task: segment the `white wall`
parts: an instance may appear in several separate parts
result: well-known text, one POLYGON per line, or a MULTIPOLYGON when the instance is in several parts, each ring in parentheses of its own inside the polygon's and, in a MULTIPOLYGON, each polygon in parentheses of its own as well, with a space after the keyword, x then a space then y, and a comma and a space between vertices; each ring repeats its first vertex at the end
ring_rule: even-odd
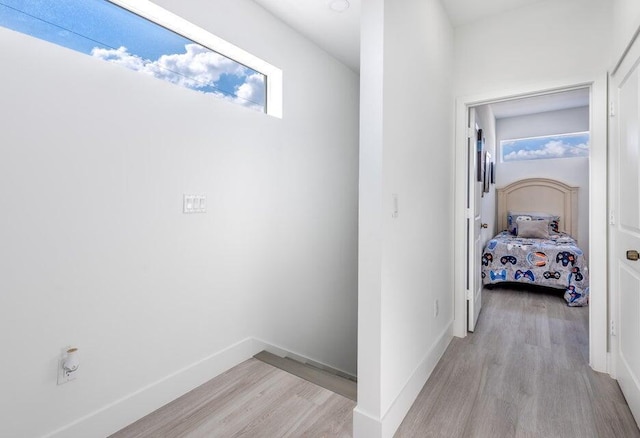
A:
POLYGON ((640 3, 636 0, 613 0, 613 41, 613 57, 612 62, 617 63, 627 47, 640 25, 640 3))
POLYGON ((604 73, 609 65, 611 49, 611 23, 612 9, 610 0, 548 0, 523 7, 456 28, 455 38, 455 95, 466 96, 492 91, 503 91, 530 85, 604 73))
MULTIPOLYGON (((578 205, 579 209, 578 226, 578 232, 575 236, 588 259, 589 239, 589 158, 571 158, 569 159, 552 159, 498 163, 496 175, 496 182, 498 187, 503 187, 518 180, 535 177, 556 179, 570 185, 579 187, 578 205)), ((497 143, 503 140, 520 138, 589 131, 589 107, 584 107, 570 109, 502 119, 496 121, 497 131, 497 143)))
POLYGON ((280 120, 0 28, 3 67, 0 71, 0 115, 2 120, 0 176, 0 338, 4 357, 0 365, 0 437, 38 437, 71 424, 60 436, 105 436, 252 354, 259 344, 249 340, 255 337, 351 373, 356 371, 358 76, 248 0, 208 2, 160 2, 179 9, 174 11, 284 69, 284 118, 280 120), (60 348, 69 345, 79 346, 81 364, 79 380, 56 387, 56 369, 60 348), (183 215, 182 193, 206 193, 208 213, 183 215))
MULTIPOLYGON (((266 270, 273 294, 259 294, 260 319, 262 323, 257 331, 284 348, 352 374, 356 374, 357 329, 358 123, 359 77, 351 71, 250 0, 232 1, 191 0, 187 2, 159 0, 158 4, 258 56, 283 70, 284 82, 284 117, 281 128, 273 137, 272 159, 275 166, 276 193, 268 201, 272 221, 267 250, 271 261, 266 270)), ((257 138, 263 139, 259 132, 255 132, 257 138)))
POLYGON ((450 339, 453 314, 452 273, 452 229, 453 195, 452 162, 453 107, 451 75, 452 71, 453 33, 439 0, 412 0, 399 2, 395 0, 363 1, 362 10, 360 190, 359 295, 358 406, 354 414, 354 436, 358 438, 391 437, 413 402, 450 339), (393 193, 398 195, 398 217, 393 219, 393 193), (439 315, 434 317, 434 301, 439 300, 439 315))
MULTIPOLYGON (((496 120, 490 105, 483 105, 476 108, 476 122, 483 131, 483 136, 485 139, 485 150, 489 152, 495 165, 497 164, 496 145, 496 120)), ((496 207, 496 184, 489 184, 489 193, 484 193, 481 199, 481 212, 482 222, 487 224, 487 228, 482 230, 481 243, 483 247, 497 232, 496 207)))
MULTIPOLYGON (((606 153, 606 72, 611 63, 613 38, 613 3, 608 0, 545 0, 456 28, 455 53, 455 80, 454 93, 459 102, 478 104, 497 98, 579 84, 592 84, 592 146, 590 202, 594 205, 606 205, 606 153)), ((590 364, 598 371, 607 371, 607 329, 606 308, 607 304, 606 251, 607 216, 604 210, 592 209, 589 220, 592 230, 591 243, 598 253, 591 252, 590 262, 594 268, 590 271, 591 289, 590 322, 592 330, 590 341, 590 364)), ((456 246, 456 314, 464 314, 465 310, 462 243, 456 246)), ((460 221, 464 213, 459 206, 463 197, 457 189, 457 234, 464 234, 460 221)), ((455 334, 465 336, 463 320, 456 319, 455 334)), ((457 146, 457 162, 461 164, 461 141, 457 146)), ((458 108, 456 122, 460 123, 465 113, 458 108)))

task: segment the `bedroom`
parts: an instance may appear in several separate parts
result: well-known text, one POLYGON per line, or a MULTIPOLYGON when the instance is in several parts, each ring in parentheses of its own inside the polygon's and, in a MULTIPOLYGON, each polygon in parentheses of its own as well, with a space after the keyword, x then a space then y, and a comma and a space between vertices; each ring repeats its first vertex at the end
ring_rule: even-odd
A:
MULTIPOLYGON (((477 148, 484 155, 479 163, 475 195, 482 226, 478 234, 475 255, 482 254, 480 268, 483 284, 487 286, 508 281, 540 284, 567 290, 566 283, 570 283, 572 293, 571 306, 588 305, 589 216, 589 124, 590 116, 588 87, 567 91, 494 103, 475 108, 475 123, 481 130, 482 143, 478 143, 477 148), (506 239, 509 249, 499 247, 504 239, 499 233, 509 228, 509 235, 515 234, 517 227, 516 219, 532 217, 511 215, 511 211, 543 213, 541 218, 553 211, 551 236, 563 230, 575 239, 575 247, 560 247, 559 239, 539 252, 517 251, 511 248, 524 242, 506 239), (566 253, 575 258, 570 262, 550 260, 544 253, 547 249, 553 258, 566 253), (526 192, 518 198, 516 190, 526 192), (580 287, 575 283, 576 277, 581 279, 580 287), (568 264, 571 272, 563 273, 568 264), (545 190, 538 195, 534 190, 545 190), (517 258, 528 259, 518 263, 517 258), (515 184, 528 184, 517 188, 515 184), (532 255, 540 258, 531 261, 532 255)), ((473 330, 474 322, 470 314, 469 329, 473 330)))

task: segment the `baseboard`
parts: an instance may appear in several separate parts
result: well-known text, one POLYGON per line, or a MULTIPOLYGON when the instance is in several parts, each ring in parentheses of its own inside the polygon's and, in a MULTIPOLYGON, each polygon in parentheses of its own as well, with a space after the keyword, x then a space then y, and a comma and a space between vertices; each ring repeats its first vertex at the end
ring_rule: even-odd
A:
MULTIPOLYGON (((243 340, 173 373, 62 427, 45 435, 43 438, 85 438, 89 436, 107 436, 123 428, 211 379, 264 350, 280 355, 299 359, 330 368, 332 367, 294 353, 275 345, 256 338, 247 338, 243 340)), ((414 371, 400 393, 383 415, 382 421, 372 417, 356 408, 354 412, 354 430, 358 432, 353 438, 391 438, 406 415, 452 338, 452 329, 453 321, 451 321, 414 371)), ((348 376, 354 376, 342 370, 337 370, 348 376)))
POLYGON ((354 438, 392 438, 422 389, 453 337, 453 321, 450 321, 410 376, 400 392, 384 413, 381 420, 374 418, 356 407, 354 411, 354 438))
POLYGON ((233 367, 251 358, 261 351, 265 350, 281 356, 285 356, 329 370, 333 370, 338 374, 355 380, 355 376, 347 372, 297 354, 268 342, 255 338, 247 338, 226 348, 123 397, 50 433, 46 434, 41 438, 72 438, 105 437, 116 432, 233 367))
POLYGON ((282 347, 260 339, 254 338, 255 347, 260 351, 264 350, 281 357, 288 357, 302 363, 306 363, 315 367, 354 381, 358 381, 356 375, 343 370, 304 356, 286 349, 282 347))
POLYGON ((47 434, 42 438, 71 438, 104 437, 116 432, 220 374, 250 358, 261 350, 260 343, 256 343, 253 338, 247 338, 173 373, 99 409, 65 426, 47 434))
POLYGON ((356 407, 353 412, 353 438, 382 438, 382 422, 378 419, 370 415, 356 407))
POLYGON ((453 337, 453 321, 452 319, 438 337, 436 341, 420 362, 405 384, 401 391, 383 415, 382 424, 382 438, 392 437, 400 425, 442 356, 451 341, 453 337))

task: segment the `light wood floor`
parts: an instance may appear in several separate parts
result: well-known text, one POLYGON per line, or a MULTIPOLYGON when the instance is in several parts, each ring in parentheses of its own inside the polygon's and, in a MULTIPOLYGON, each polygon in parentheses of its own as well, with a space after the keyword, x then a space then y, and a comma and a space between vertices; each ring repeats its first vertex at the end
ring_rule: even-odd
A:
POLYGON ((527 437, 624 438, 640 437, 640 433, 616 382, 606 375, 594 372, 588 365, 588 308, 568 308, 559 293, 540 291, 532 292, 499 288, 483 291, 483 307, 476 332, 463 339, 455 338, 450 345, 395 435, 396 438, 417 437, 527 437))
MULTIPOLYGON (((521 438, 640 438, 640 433, 616 382, 606 375, 593 372, 588 365, 588 308, 568 308, 559 293, 515 291, 506 289, 484 290, 483 308, 476 332, 463 339, 453 340, 397 432, 395 438, 440 437, 521 438)), ((352 436, 352 412, 355 402, 257 360, 250 359, 112 436, 116 438, 150 437, 159 438, 190 437, 259 437, 272 438, 281 437, 346 438, 352 436)))
POLYGON ((352 412, 355 407, 355 402, 256 359, 250 359, 237 366, 111 436, 111 438, 175 438, 179 437, 198 438, 226 438, 245 437, 249 438, 304 437, 332 437, 347 438, 352 436, 352 412))

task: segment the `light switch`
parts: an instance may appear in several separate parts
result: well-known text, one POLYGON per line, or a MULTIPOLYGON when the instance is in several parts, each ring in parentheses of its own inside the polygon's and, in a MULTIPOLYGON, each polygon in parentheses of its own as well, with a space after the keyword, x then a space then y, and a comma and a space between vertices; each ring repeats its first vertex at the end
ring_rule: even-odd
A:
POLYGON ((393 206, 392 218, 397 218, 399 215, 398 196, 398 194, 392 194, 393 206))
POLYGON ((198 195, 184 194, 183 199, 183 213, 202 213, 206 212, 206 195, 198 195))

